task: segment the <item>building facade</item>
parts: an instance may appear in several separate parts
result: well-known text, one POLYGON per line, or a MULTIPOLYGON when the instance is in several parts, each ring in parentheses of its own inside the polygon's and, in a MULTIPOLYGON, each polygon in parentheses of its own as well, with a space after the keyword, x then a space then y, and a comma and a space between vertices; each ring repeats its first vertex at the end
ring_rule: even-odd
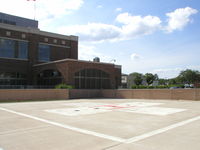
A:
POLYGON ((128 79, 128 75, 126 74, 122 74, 121 79, 121 88, 127 88, 128 79))
MULTIPOLYGON (((116 88, 120 85, 121 81, 121 66, 116 65, 108 63, 95 62, 91 61, 84 61, 78 60, 78 36, 68 36, 42 31, 36 27, 38 26, 30 27, 29 24, 33 24, 34 20, 26 20, 26 26, 17 25, 17 23, 10 24, 2 22, 0 24, 0 86, 3 88, 8 88, 13 87, 17 88, 46 87, 53 87, 58 84, 63 83, 74 86, 75 88, 88 89, 103 89, 116 88)), ((0 14, 0 20, 7 20, 5 17, 2 19, 0 14)), ((11 22, 12 20, 7 19, 11 22)))

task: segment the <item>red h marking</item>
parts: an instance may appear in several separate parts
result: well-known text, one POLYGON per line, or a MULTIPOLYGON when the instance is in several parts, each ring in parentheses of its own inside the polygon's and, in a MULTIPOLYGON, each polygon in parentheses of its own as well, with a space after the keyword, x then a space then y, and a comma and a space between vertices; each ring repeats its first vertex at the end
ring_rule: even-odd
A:
POLYGON ((128 107, 114 105, 101 105, 99 106, 95 106, 98 107, 107 107, 111 109, 120 109, 133 107, 135 106, 126 106, 128 107))

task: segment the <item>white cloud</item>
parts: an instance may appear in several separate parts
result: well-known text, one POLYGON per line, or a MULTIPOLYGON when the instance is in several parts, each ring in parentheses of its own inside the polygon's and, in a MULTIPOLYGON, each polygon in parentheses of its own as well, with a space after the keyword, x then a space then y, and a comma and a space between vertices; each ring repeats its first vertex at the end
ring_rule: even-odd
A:
POLYGON ((117 16, 116 21, 123 24, 122 27, 122 37, 120 38, 129 39, 130 39, 138 36, 150 34, 160 29, 161 25, 161 21, 159 17, 154 16, 150 16, 150 15, 142 17, 140 16, 133 16, 128 13, 122 13, 117 16))
POLYGON ((58 31, 59 33, 74 34, 79 36, 80 38, 80 40, 87 41, 96 41, 100 42, 106 40, 113 40, 117 38, 118 38, 121 33, 121 29, 116 26, 107 24, 97 23, 89 23, 86 25, 78 25, 62 27, 58 29, 58 31))
POLYGON ((143 17, 139 16, 131 16, 131 15, 127 13, 122 13, 124 14, 119 14, 115 20, 123 25, 121 27, 113 25, 100 23, 89 23, 85 25, 76 25, 72 26, 60 27, 58 30, 59 33, 74 34, 79 36, 81 41, 92 41, 96 42, 109 41, 114 41, 130 39, 134 38, 138 36, 150 34, 159 29, 160 28, 160 24, 161 22, 159 18, 154 16, 147 16, 143 17))
POLYGON ((24 0, 3 0, 5 1, 1 2, 0 9, 1 12, 8 13, 10 14, 33 19, 34 15, 34 4, 35 2, 36 9, 36 16, 38 20, 47 19, 58 17, 65 15, 75 10, 77 10, 82 6, 83 2, 83 0, 37 0, 34 2, 33 0, 28 0, 30 1, 24 0))
POLYGON ((159 76, 159 78, 172 78, 177 77, 182 70, 185 70, 182 68, 168 68, 164 69, 156 69, 152 71, 152 73, 160 75, 159 76))
POLYGON ((120 12, 122 11, 122 8, 116 8, 115 11, 120 12))
POLYGON ((83 4, 83 0, 55 0, 57 1, 53 0, 41 0, 36 1, 38 2, 38 11, 39 13, 43 12, 44 17, 50 16, 59 17, 66 14, 70 13, 71 11, 78 10, 81 6, 83 4))
MULTIPOLYGON (((57 29, 53 29, 55 33, 56 31, 62 34, 69 34, 78 35, 81 41, 97 42, 108 41, 114 41, 127 40, 146 35, 151 34, 164 28, 169 32, 179 29, 183 29, 187 24, 191 22, 190 16, 198 12, 197 10, 189 7, 181 8, 177 9, 173 12, 167 13, 168 19, 168 26, 162 26, 161 24, 162 22, 159 17, 150 15, 144 16, 138 16, 140 15, 135 16, 128 13, 122 13, 117 16, 115 20, 118 24, 116 25, 100 23, 89 23, 84 25, 62 26, 57 27, 57 29)), ((0 12, 3 12, 19 16, 33 19, 34 15, 34 2, 36 5, 36 19, 39 20, 39 24, 40 28, 47 30, 50 28, 49 24, 53 24, 54 19, 63 19, 65 15, 66 15, 76 10, 80 9, 84 2, 84 0, 36 0, 36 3, 32 0, 29 1, 25 0, 4 0, 4 2, 1 2, 0 8, 0 12), (11 7, 11 3, 14 7, 11 7)), ((123 8, 116 8, 116 11, 121 11, 123 8)), ((102 8, 102 5, 99 5, 98 8, 102 8)))
POLYGON ((99 57, 101 62, 109 62, 112 58, 109 56, 107 56, 101 53, 96 51, 96 47, 94 46, 89 45, 85 45, 81 44, 80 46, 79 44, 79 59, 82 60, 91 60, 92 62, 93 58, 98 57, 99 57))
POLYGON ((172 78, 177 77, 180 73, 182 71, 188 69, 196 70, 200 70, 200 66, 198 65, 194 66, 188 66, 176 68, 168 68, 162 69, 164 68, 160 69, 156 69, 151 72, 154 73, 158 74, 160 78, 172 78))
POLYGON ((2 2, 1 0, 0 11, 1 12, 6 13, 19 16, 23 17, 32 18, 34 17, 34 6, 32 1, 28 2, 30 1, 22 0, 5 0, 2 2))
POLYGON ((98 5, 97 8, 103 8, 103 6, 102 5, 98 5))
POLYGON ((160 30, 163 30, 163 28, 169 32, 171 32, 178 29, 182 29, 190 22, 191 22, 190 16, 198 12, 195 9, 188 7, 185 8, 181 8, 177 9, 173 12, 165 14, 168 16, 168 23, 167 27, 160 24, 162 23, 162 22, 160 18, 156 16, 146 15, 148 16, 135 16, 128 13, 122 13, 117 16, 115 20, 119 23, 120 23, 120 26, 108 24, 98 23, 89 23, 85 25, 76 25, 72 26, 60 27, 57 32, 69 34, 74 34, 79 36, 81 41, 93 41, 93 42, 112 41, 127 40, 132 39, 141 36, 148 35, 160 30))
POLYGON ((184 28, 187 24, 191 22, 191 20, 190 16, 197 13, 198 11, 195 9, 188 7, 184 8, 181 8, 177 9, 174 11, 166 14, 167 17, 168 15, 168 27, 167 25, 166 30, 169 32, 173 32, 175 30, 180 30, 184 28))
POLYGON ((141 58, 140 55, 139 55, 135 53, 131 54, 130 58, 131 56, 131 60, 137 60, 141 58))

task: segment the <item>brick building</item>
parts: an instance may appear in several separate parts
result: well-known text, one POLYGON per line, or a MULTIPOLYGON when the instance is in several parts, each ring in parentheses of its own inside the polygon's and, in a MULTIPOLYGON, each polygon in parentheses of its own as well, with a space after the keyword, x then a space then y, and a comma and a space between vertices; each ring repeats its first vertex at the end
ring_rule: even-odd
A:
POLYGON ((120 85, 121 81, 121 66, 119 66, 114 64, 98 62, 78 60, 78 36, 67 36, 48 32, 42 31, 38 28, 38 23, 37 21, 0 13, 0 88, 8 88, 15 87, 13 88, 42 87, 53 87, 58 84, 63 83, 67 84, 72 85, 76 88, 87 89, 103 89, 116 88, 120 85))

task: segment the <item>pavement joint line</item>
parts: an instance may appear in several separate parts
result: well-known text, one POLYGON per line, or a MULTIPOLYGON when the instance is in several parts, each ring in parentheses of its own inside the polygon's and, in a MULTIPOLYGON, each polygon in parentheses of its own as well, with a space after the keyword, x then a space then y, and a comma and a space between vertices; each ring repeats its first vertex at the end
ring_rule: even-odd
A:
POLYGON ((36 120, 46 123, 56 126, 60 127, 74 131, 82 133, 89 135, 91 135, 102 138, 110 140, 117 142, 119 142, 123 143, 127 140, 119 137, 116 137, 100 133, 99 133, 92 131, 87 130, 75 127, 67 125, 66 125, 59 123, 51 121, 37 117, 33 116, 18 112, 11 110, 1 107, 0 106, 0 110, 6 111, 12 113, 22 116, 36 120))
POLYGON ((200 120, 200 116, 196 116, 198 117, 194 117, 190 119, 179 122, 168 126, 160 129, 149 132, 141 135, 130 138, 123 143, 125 143, 129 144, 132 143, 148 138, 152 136, 160 134, 172 129, 183 126, 190 123, 195 121, 200 120))
POLYGON ((51 126, 49 125, 45 125, 47 126, 41 126, 29 128, 21 129, 17 129, 9 131, 0 132, 0 137, 2 135, 11 134, 19 132, 25 132, 35 130, 44 128, 49 127, 51 126))

